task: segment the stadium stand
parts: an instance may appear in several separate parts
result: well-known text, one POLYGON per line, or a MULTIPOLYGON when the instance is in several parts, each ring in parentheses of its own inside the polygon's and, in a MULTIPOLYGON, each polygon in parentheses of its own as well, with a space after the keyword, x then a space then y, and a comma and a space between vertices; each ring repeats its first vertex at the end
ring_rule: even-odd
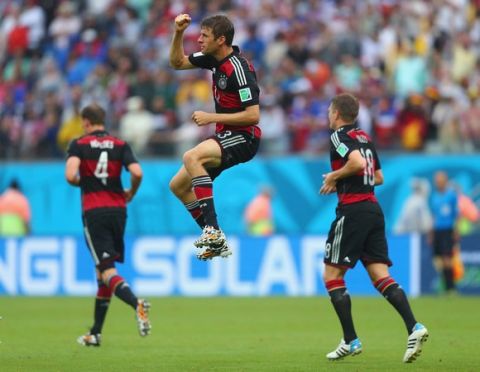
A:
POLYGON ((193 22, 186 35, 186 53, 195 51, 200 19, 208 14, 225 12, 235 21, 237 43, 256 66, 262 91, 264 121, 279 125, 263 125, 265 142, 261 150, 266 156, 291 153, 312 154, 324 153, 328 144, 327 109, 330 97, 341 91, 351 91, 361 98, 360 126, 375 137, 380 149, 400 151, 423 151, 431 153, 474 152, 480 145, 480 125, 476 119, 480 113, 480 0, 411 1, 389 0, 327 0, 323 1, 255 0, 170 1, 166 0, 87 0, 69 1, 3 0, 0 5, 0 160, 61 158, 69 141, 81 133, 78 111, 93 100, 108 108, 108 128, 115 135, 131 132, 137 115, 148 121, 143 130, 139 151, 144 156, 178 156, 187 145, 208 134, 190 124, 189 117, 193 109, 207 109, 211 106, 210 90, 203 71, 178 74, 168 67, 168 52, 174 15, 184 12, 191 14, 193 22))

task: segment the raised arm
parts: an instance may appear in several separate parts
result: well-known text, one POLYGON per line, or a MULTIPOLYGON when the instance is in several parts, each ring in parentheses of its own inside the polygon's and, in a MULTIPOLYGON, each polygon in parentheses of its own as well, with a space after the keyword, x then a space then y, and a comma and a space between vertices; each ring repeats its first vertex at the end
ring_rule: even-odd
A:
POLYGON ((191 64, 187 56, 185 55, 183 45, 183 35, 185 30, 191 22, 191 17, 187 14, 179 14, 175 19, 175 27, 173 36, 170 48, 169 56, 170 66, 176 70, 191 69, 196 67, 191 64))

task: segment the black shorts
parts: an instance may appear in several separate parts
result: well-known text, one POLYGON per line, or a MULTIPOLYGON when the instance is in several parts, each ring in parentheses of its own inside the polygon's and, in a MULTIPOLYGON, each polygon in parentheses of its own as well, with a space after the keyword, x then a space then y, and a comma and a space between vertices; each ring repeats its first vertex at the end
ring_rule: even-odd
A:
POLYGON ((433 237, 433 252, 434 256, 452 256, 453 252, 454 242, 454 233, 453 229, 443 229, 439 230, 434 230, 433 237))
POLYGON ((112 212, 103 210, 101 212, 89 211, 84 214, 83 219, 85 237, 87 244, 96 266, 101 269, 105 269, 113 266, 113 262, 124 262, 124 234, 126 222, 126 213, 125 209, 119 208, 112 208, 112 212))
POLYGON ((336 212, 336 217, 331 226, 326 244, 324 262, 330 265, 347 268, 353 268, 360 259, 365 266, 371 263, 384 263, 391 267, 392 263, 388 256, 388 247, 385 234, 385 225, 384 216, 381 208, 377 203, 366 201, 357 203, 338 206, 336 212))
POLYGON ((228 130, 216 134, 210 137, 213 139, 220 145, 222 153, 222 158, 220 166, 215 168, 208 168, 207 171, 212 180, 216 178, 225 170, 237 164, 246 162, 253 158, 257 152, 260 144, 260 139, 254 136, 253 132, 251 133, 244 131, 234 131, 228 130))

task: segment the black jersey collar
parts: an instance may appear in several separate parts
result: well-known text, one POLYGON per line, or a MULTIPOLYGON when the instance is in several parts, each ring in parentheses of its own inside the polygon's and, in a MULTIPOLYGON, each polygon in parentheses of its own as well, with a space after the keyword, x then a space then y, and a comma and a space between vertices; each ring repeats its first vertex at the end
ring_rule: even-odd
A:
POLYGON ((343 131, 347 132, 353 129, 356 129, 357 128, 357 124, 355 123, 350 124, 344 125, 337 130, 339 131, 343 131))
POLYGON ((240 54, 240 50, 238 46, 237 45, 233 45, 232 47, 233 51, 223 59, 220 61, 218 63, 219 66, 223 64, 223 63, 234 55, 236 54, 240 54))
POLYGON ((98 129, 100 130, 96 130, 90 133, 90 135, 99 136, 104 136, 108 135, 108 132, 106 130, 102 130, 98 129))

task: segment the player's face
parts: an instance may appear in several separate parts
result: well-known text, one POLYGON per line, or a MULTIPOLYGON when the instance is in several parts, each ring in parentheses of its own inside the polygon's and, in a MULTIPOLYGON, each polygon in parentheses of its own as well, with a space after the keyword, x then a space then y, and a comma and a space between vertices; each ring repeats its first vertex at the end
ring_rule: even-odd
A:
POLYGON ((330 129, 336 130, 335 129, 335 123, 336 119, 338 116, 338 111, 334 109, 334 108, 331 103, 328 109, 328 115, 329 125, 330 129))
POLYGON ((89 133, 90 127, 91 127, 90 122, 90 121, 84 118, 82 118, 82 126, 85 133, 89 133))
POLYGON ((440 171, 435 174, 435 183, 438 190, 442 191, 446 189, 448 182, 448 177, 446 174, 446 173, 440 171))
POLYGON ((215 39, 212 30, 209 28, 202 28, 198 40, 198 42, 200 46, 200 51, 204 54, 214 55, 217 51, 220 45, 220 41, 225 38, 224 37, 220 37, 217 39, 215 39))

